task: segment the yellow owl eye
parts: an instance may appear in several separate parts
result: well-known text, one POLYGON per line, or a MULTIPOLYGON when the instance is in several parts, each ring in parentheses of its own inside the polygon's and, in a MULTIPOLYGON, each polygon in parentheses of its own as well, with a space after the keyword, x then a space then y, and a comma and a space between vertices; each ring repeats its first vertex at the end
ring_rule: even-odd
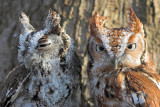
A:
POLYGON ((96 45, 96 51, 99 52, 104 50, 104 47, 102 46, 96 45))
POLYGON ((133 44, 128 45, 128 49, 135 49, 136 47, 136 43, 131 43, 133 44))

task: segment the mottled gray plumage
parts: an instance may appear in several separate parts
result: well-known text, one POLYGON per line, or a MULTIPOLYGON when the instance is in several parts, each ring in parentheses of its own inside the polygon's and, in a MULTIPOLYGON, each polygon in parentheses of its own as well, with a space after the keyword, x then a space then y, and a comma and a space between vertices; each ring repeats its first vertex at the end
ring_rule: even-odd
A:
POLYGON ((19 40, 18 61, 23 64, 16 67, 7 77, 6 82, 3 88, 0 92, 0 102, 1 106, 22 107, 51 107, 76 107, 80 106, 81 102, 81 97, 80 84, 81 74, 80 76, 81 66, 80 61, 77 55, 73 45, 73 40, 65 32, 60 25, 60 16, 54 11, 50 10, 47 18, 45 24, 46 24, 46 28, 40 31, 36 31, 34 27, 30 24, 27 16, 22 12, 20 17, 21 33, 19 40))

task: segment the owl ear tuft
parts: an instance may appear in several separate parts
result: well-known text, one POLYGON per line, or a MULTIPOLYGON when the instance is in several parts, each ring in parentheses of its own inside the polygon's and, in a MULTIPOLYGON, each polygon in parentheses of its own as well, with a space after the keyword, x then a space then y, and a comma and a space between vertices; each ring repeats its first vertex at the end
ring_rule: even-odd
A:
POLYGON ((136 15, 132 8, 129 8, 128 11, 127 22, 128 20, 128 25, 127 29, 132 31, 133 32, 138 33, 139 32, 143 32, 143 25, 140 21, 138 17, 136 15))
POLYGON ((45 22, 46 28, 45 29, 46 33, 50 34, 48 33, 58 34, 59 35, 61 31, 60 21, 61 21, 60 15, 56 13, 56 12, 51 9, 50 8, 46 21, 45 22))
MULTIPOLYGON (((97 35, 99 31, 102 31, 100 30, 104 28, 104 24, 106 21, 107 17, 102 16, 98 16, 100 15, 96 12, 95 12, 92 17, 91 17, 89 21, 91 32, 91 36, 96 36, 97 35)), ((105 29, 107 29, 106 27, 105 29)))
POLYGON ((29 33, 35 31, 35 29, 30 23, 30 21, 26 14, 23 12, 22 11, 19 17, 20 26, 21 34, 23 35, 27 33, 29 33))

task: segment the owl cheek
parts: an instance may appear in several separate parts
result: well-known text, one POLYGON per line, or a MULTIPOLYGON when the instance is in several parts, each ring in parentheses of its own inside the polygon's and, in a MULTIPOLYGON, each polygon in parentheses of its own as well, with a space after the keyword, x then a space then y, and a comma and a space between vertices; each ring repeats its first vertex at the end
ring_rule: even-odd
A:
POLYGON ((132 68, 134 68, 140 65, 141 65, 141 63, 140 58, 138 58, 134 56, 130 55, 127 55, 124 57, 123 58, 121 61, 121 62, 124 66, 128 66, 132 68))

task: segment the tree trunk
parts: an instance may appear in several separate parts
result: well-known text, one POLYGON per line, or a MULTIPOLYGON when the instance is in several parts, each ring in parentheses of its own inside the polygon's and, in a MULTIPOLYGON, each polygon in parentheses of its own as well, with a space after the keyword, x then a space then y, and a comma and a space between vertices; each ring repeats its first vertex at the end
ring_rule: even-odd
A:
POLYGON ((30 18, 33 25, 38 29, 44 29, 44 22, 46 17, 48 13, 49 8, 51 8, 59 13, 62 19, 61 24, 66 31, 75 41, 75 45, 79 53, 82 58, 83 65, 82 78, 84 98, 88 103, 88 104, 92 105, 91 100, 90 102, 89 87, 86 73, 87 59, 87 50, 86 52, 87 39, 89 35, 89 19, 96 10, 101 15, 108 16, 108 21, 106 24, 107 27, 123 27, 127 26, 126 15, 127 17, 127 11, 126 11, 128 7, 132 7, 141 21, 144 25, 145 32, 148 43, 149 52, 150 52, 157 68, 157 71, 160 72, 160 29, 160 0, 104 0, 47 0, 0 0, 0 58, 0 88, 5 79, 5 78, 8 73, 14 66, 18 65, 17 56, 18 43, 18 39, 20 32, 19 28, 18 19, 20 11, 24 11, 30 18))

